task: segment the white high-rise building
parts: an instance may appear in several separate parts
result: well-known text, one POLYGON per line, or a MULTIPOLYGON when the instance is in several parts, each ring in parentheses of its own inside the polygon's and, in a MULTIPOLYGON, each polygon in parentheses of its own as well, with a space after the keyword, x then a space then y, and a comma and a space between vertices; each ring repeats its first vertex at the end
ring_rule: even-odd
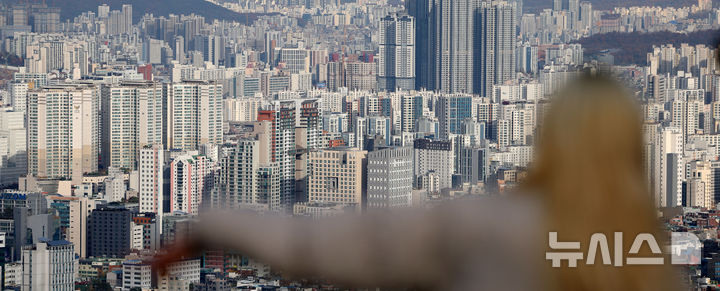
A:
POLYGON ((295 134, 295 129, 298 122, 296 118, 296 103, 293 99, 292 101, 275 101, 272 106, 273 110, 262 110, 258 112, 258 119, 259 123, 258 128, 259 133, 258 137, 261 142, 261 148, 267 151, 268 159, 278 169, 274 174, 279 175, 280 185, 280 189, 270 197, 271 210, 276 211, 292 211, 292 206, 295 200, 295 166, 296 158, 295 153, 296 149, 295 134))
MULTIPOLYGON (((696 134, 696 130, 700 129, 700 112, 703 106, 703 100, 695 97, 682 96, 680 94, 671 102, 671 126, 680 129, 685 141, 690 135, 696 134)), ((676 90, 677 93, 684 92, 688 92, 691 90, 676 90)), ((704 95, 703 91, 702 95, 704 95)))
POLYGON ((400 123, 400 130, 403 132, 413 132, 416 126, 416 123, 419 118, 422 117, 423 103, 423 96, 408 95, 404 95, 400 97, 400 103, 401 109, 399 110, 401 114, 400 123))
POLYGON ((413 148, 409 147, 401 147, 399 148, 387 148, 374 151, 368 153, 367 172, 367 208, 389 208, 408 207, 412 206, 413 162, 413 148))
POLYGON ((9 101, 9 105, 16 111, 26 112, 27 101, 28 87, 29 89, 28 83, 24 82, 9 82, 8 85, 9 101))
POLYGON ((654 174, 653 193, 655 193, 655 203, 657 207, 672 207, 682 205, 682 181, 685 176, 685 168, 682 159, 684 141, 682 133, 680 129, 673 127, 659 129, 654 144, 654 174))
POLYGON ((501 105, 500 118, 508 121, 507 128, 498 128, 498 131, 503 130, 509 130, 505 133, 508 139, 508 143, 514 145, 527 145, 532 139, 536 125, 536 112, 535 104, 531 102, 526 102, 520 101, 501 105))
POLYGON ((164 151, 160 144, 144 146, 139 152, 139 164, 137 177, 139 207, 139 211, 145 213, 155 213, 157 218, 158 223, 162 224, 162 218, 164 210, 163 201, 164 194, 163 187, 163 173, 165 166, 164 161, 164 151))
POLYGON ((230 150, 227 156, 223 158, 221 174, 219 175, 224 179, 218 184, 223 188, 222 193, 219 194, 218 207, 226 207, 232 209, 237 209, 244 205, 259 204, 267 204, 267 197, 261 197, 257 196, 258 186, 257 174, 260 166, 260 141, 252 139, 246 140, 239 140, 236 146, 230 150))
POLYGON ((123 6, 122 4, 122 15, 123 19, 122 23, 124 26, 124 33, 130 34, 132 33, 133 23, 133 18, 132 5, 128 4, 124 4, 123 6))
POLYGON ((185 48, 185 41, 183 36, 176 36, 175 40, 174 53, 175 60, 182 64, 185 62, 186 55, 185 48))
POLYGON ((322 100, 307 98, 309 99, 296 99, 296 114, 296 146, 305 148, 309 150, 321 148, 323 147, 322 141, 322 109, 321 111, 322 100), (299 135, 298 131, 302 131, 299 135))
MULTIPOLYGON (((46 74, 56 70, 61 70, 66 72, 70 72, 70 77, 77 80, 83 75, 87 75, 92 59, 89 54, 92 43, 78 38, 61 38, 49 36, 27 44, 25 63, 26 73, 35 74, 46 74)), ((39 87, 42 84, 34 84, 39 87)))
POLYGON ((98 17, 101 18, 107 18, 109 14, 110 8, 107 4, 103 4, 98 6, 98 17))
POLYGON ((68 240, 75 246, 74 249, 75 253, 81 258, 87 258, 87 240, 88 218, 90 214, 96 207, 98 200, 90 199, 86 197, 72 197, 73 200, 69 201, 69 217, 70 225, 68 231, 68 240))
POLYGON ((689 174, 687 184, 687 198, 683 205, 690 207, 703 207, 710 208, 714 206, 714 176, 713 174, 714 170, 710 162, 706 161, 694 161, 689 164, 689 174))
POLYGON ((198 214, 199 209, 207 190, 206 184, 210 182, 209 179, 210 171, 208 161, 206 157, 201 155, 183 155, 175 158, 170 165, 170 212, 180 211, 191 214, 198 214))
POLYGON ((452 186, 452 178, 455 168, 455 157, 452 142, 448 141, 434 141, 427 139, 419 139, 414 142, 414 181, 416 186, 431 184, 435 184, 438 191, 452 186), (432 183, 427 182, 434 180, 432 183))
POLYGON ((261 98, 230 98, 223 101, 224 105, 223 110, 223 119, 227 121, 244 122, 251 122, 257 120, 257 112, 263 103, 261 98))
POLYGON ((211 81, 186 81, 167 85, 167 116, 166 149, 197 150, 201 144, 221 144, 223 140, 222 101, 222 85, 211 81))
POLYGON ((591 32, 594 23, 593 18, 593 10, 592 3, 587 1, 580 2, 579 19, 580 23, 579 27, 581 31, 591 32))
POLYGON ((277 211, 283 208, 279 203, 280 183, 278 168, 270 160, 271 155, 267 148, 268 135, 263 137, 259 137, 262 141, 255 139, 240 139, 229 151, 222 161, 222 167, 216 180, 218 183, 213 191, 216 193, 212 203, 214 208, 237 209, 242 209, 246 208, 258 210, 270 210, 277 211))
POLYGON ((415 89, 415 19, 411 16, 404 14, 390 14, 380 20, 379 41, 378 68, 378 90, 395 91, 396 89, 411 90, 415 89))
POLYGON ((28 122, 28 174, 51 179, 71 179, 75 182, 80 183, 84 173, 96 172, 98 168, 98 152, 99 132, 98 128, 99 110, 99 89, 93 85, 85 84, 67 84, 65 85, 49 86, 36 91, 31 91, 28 95, 28 110, 27 114, 28 122))
POLYGON ((517 70, 524 73, 529 74, 536 74, 538 71, 538 47, 530 45, 522 45, 517 51, 517 60, 516 58, 517 66, 517 70))
POLYGON ((160 64, 162 61, 162 50, 165 45, 165 41, 150 38, 146 38, 142 44, 142 53, 143 61, 147 64, 160 64))
POLYGON ((75 274, 75 267, 76 261, 72 242, 64 241, 55 241, 39 242, 33 245, 23 247, 22 252, 22 257, 23 275, 21 290, 26 291, 45 290, 68 291, 74 290, 75 274))
POLYGON ((107 167, 123 168, 133 170, 137 169, 138 151, 144 146, 154 144, 162 144, 163 122, 163 89, 161 84, 150 82, 126 82, 116 85, 107 85, 102 87, 102 111, 103 121, 102 140, 103 164, 107 167))
POLYGON ((512 125, 511 120, 507 119, 499 119, 495 121, 495 134, 494 138, 497 142, 499 148, 504 148, 510 145, 511 143, 512 129, 512 125))
POLYGON ((211 63, 214 65, 220 65, 219 61, 224 58, 224 39, 222 36, 212 35, 199 35, 195 37, 195 49, 200 51, 203 55, 203 60, 211 63))
POLYGON ((108 170, 108 177, 104 180, 105 192, 104 198, 108 202, 119 202, 123 201, 126 197, 127 186, 125 182, 124 173, 121 169, 114 167, 110 167, 108 170))
POLYGON ((19 178, 27 173, 27 148, 26 129, 24 125, 24 119, 25 115, 24 111, 14 111, 7 109, 0 109, 0 185, 5 184, 12 184, 17 183, 19 178))

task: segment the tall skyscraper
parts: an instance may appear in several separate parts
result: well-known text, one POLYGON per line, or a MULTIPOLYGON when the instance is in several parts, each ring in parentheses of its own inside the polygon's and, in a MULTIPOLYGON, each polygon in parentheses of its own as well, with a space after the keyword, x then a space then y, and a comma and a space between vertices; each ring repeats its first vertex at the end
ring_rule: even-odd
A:
POLYGON ((391 14, 381 19, 380 25, 379 36, 378 77, 378 90, 395 91, 396 89, 409 90, 415 89, 415 18, 404 14, 391 14))
MULTIPOLYGON (((562 11, 563 9, 563 0, 553 0, 553 11, 562 11)), ((567 0, 565 0, 566 3, 567 0)))
POLYGON ((267 204, 267 197, 259 197, 257 194, 259 180, 258 175, 260 164, 260 141, 253 139, 239 140, 237 143, 223 159, 217 187, 223 188, 215 190, 219 192, 217 202, 213 201, 215 207, 222 208, 236 209, 246 205, 259 204, 267 204))
POLYGON ((264 133, 257 137, 239 140, 236 145, 229 149, 229 153, 221 161, 222 165, 217 178, 217 182, 213 194, 213 208, 226 209, 239 209, 243 208, 278 211, 282 210, 280 203, 280 174, 276 163, 270 161, 271 153, 268 149, 269 136, 264 133))
POLYGON ((452 175, 455 169, 455 159, 452 142, 448 141, 435 141, 427 139, 418 139, 414 141, 414 185, 425 190, 435 192, 452 186, 452 175))
POLYGON ((564 11, 562 10, 573 12, 573 9, 579 7, 579 0, 553 0, 553 10, 556 11, 564 11))
POLYGON ((185 41, 183 37, 184 36, 176 36, 174 44, 174 54, 175 60, 182 64, 183 63, 185 62, 185 52, 186 54, 185 47, 185 41))
POLYGON ((162 221, 164 210, 164 172, 165 168, 164 150, 159 143, 154 145, 146 145, 139 150, 139 154, 137 158, 138 162, 138 180, 137 182, 138 188, 139 211, 143 213, 155 213, 160 225, 162 221))
POLYGON ((107 28, 108 34, 116 35, 125 33, 126 28, 124 23, 125 19, 121 11, 115 10, 111 10, 108 15, 107 28))
POLYGON ((417 120, 421 118, 423 114, 423 97, 418 95, 419 96, 411 95, 402 95, 400 100, 401 104, 400 128, 402 132, 414 132, 416 127, 417 120))
POLYGON ((39 90, 30 92, 28 96, 28 174, 54 179, 71 179, 75 182, 80 182, 84 173, 94 172, 98 170, 98 147, 99 91, 94 85, 82 84, 49 86, 39 90))
POLYGON ((471 147, 462 147, 459 152, 459 157, 455 160, 459 161, 457 167, 463 183, 468 183, 472 185, 485 182, 489 164, 488 155, 488 150, 483 148, 471 147))
POLYGON ((171 163, 170 168, 170 212, 179 211, 192 214, 198 214, 204 196, 208 194, 209 177, 210 171, 208 161, 206 157, 201 155, 183 155, 175 158, 171 163))
POLYGON ((704 207, 711 208, 714 203, 714 180, 712 164, 707 161, 693 161, 688 164, 689 170, 688 168, 689 175, 686 182, 687 184, 687 193, 686 198, 683 202, 683 205, 689 207, 704 207))
POLYGON ((18 81, 9 82, 7 86, 10 99, 9 105, 11 105, 15 111, 25 112, 27 108, 27 95, 29 88, 29 83, 25 82, 18 81))
POLYGON ((88 219, 91 212, 96 208, 97 200, 93 200, 86 197, 72 197, 73 199, 69 201, 68 205, 69 211, 69 227, 67 233, 67 238, 75 247, 74 252, 81 258, 87 258, 87 250, 88 240, 87 236, 88 232, 88 219))
POLYGON ((574 27, 576 22, 579 20, 580 12, 580 5, 579 0, 567 0, 567 10, 568 10, 570 14, 570 18, 571 24, 570 22, 571 27, 574 27))
POLYGON ((559 12, 563 11, 567 12, 568 28, 573 28, 577 27, 578 21, 580 18, 581 9, 579 0, 553 0, 553 11, 559 12))
POLYGON ((440 131, 440 139, 449 139, 452 134, 463 134, 463 128, 462 124, 464 120, 472 116, 472 97, 469 95, 444 95, 439 98, 439 101, 437 107, 437 113, 439 121, 440 131))
POLYGON ((122 23, 124 24, 124 33, 128 34, 132 33, 133 22, 133 18, 132 5, 128 4, 124 4, 123 6, 122 4, 122 15, 123 19, 122 23))
POLYGON ((55 33, 59 31, 60 17, 60 8, 50 7, 43 7, 35 9, 32 14, 32 21, 33 31, 39 33, 55 33))
POLYGON ((209 62, 215 65, 220 65, 220 60, 224 60, 224 49, 225 45, 223 36, 209 35, 195 35, 195 41, 194 46, 195 50, 202 52, 204 61, 209 62))
POLYGON ((138 151, 146 145, 157 144, 162 144, 163 128, 163 89, 161 84, 150 82, 140 82, 135 81, 103 86, 101 91, 102 101, 102 150, 103 166, 122 168, 133 170, 137 169, 138 151))
POLYGON ((101 18, 107 18, 109 14, 110 10, 110 8, 107 4, 103 4, 98 6, 98 17, 101 18))
MULTIPOLYGON (((522 19, 524 11, 524 0, 514 0, 516 4, 517 8, 517 14, 516 18, 518 22, 522 19)), ((519 30, 519 27, 518 28, 519 30)))
POLYGON ((322 140, 322 111, 320 107, 321 100, 316 99, 302 99, 300 103, 296 105, 299 110, 297 113, 296 128, 296 146, 300 146, 309 150, 321 148, 323 147, 322 140), (302 133, 298 136, 298 130, 302 133))
POLYGON ((398 148, 386 148, 374 151, 368 153, 367 172, 367 208, 391 208, 408 207, 412 206, 413 147, 400 147, 398 148))
POLYGON ((295 145, 296 105, 294 101, 275 101, 271 110, 262 110, 258 112, 259 130, 263 134, 260 136, 262 146, 266 148, 270 153, 269 157, 270 163, 276 165, 280 182, 280 188, 278 192, 273 194, 270 200, 271 205, 277 205, 276 209, 271 208, 271 210, 284 211, 290 211, 295 199, 295 145))
POLYGON ((438 53, 435 59, 436 64, 435 78, 438 85, 436 89, 444 93, 470 93, 475 92, 473 87, 474 73, 473 67, 474 61, 473 47, 474 43, 474 24, 475 0, 441 0, 439 5, 434 9, 439 9, 438 24, 438 53))
POLYGON ((682 181, 685 176, 685 172, 684 165, 681 160, 684 145, 682 132, 679 128, 671 127, 659 129, 657 133, 656 140, 654 144, 654 174, 653 193, 655 193, 655 203, 657 207, 672 207, 681 205, 682 197, 682 181))
POLYGON ((584 1, 580 3, 580 13, 579 18, 581 26, 580 25, 581 29, 588 30, 592 29, 593 22, 593 12, 592 3, 587 1, 584 1))
POLYGON ((474 64, 474 92, 483 96, 490 96, 493 85, 502 83, 515 78, 516 68, 516 28, 517 24, 516 3, 503 1, 480 2, 475 15, 474 26, 475 35, 474 42, 475 55, 474 64))
POLYGON ((23 26, 28 25, 29 21, 28 20, 28 10, 26 5, 22 4, 15 4, 17 5, 12 5, 10 9, 10 14, 11 18, 9 23, 14 26, 23 26))
POLYGON ((271 68, 274 67, 276 62, 275 49, 276 48, 281 46, 281 40, 282 40, 280 32, 276 31, 267 31, 264 35, 264 44, 265 58, 265 62, 271 66, 271 68))
POLYGON ((406 12, 415 18, 416 59, 415 64, 416 89, 425 89, 432 90, 436 89, 435 77, 436 67, 436 63, 435 59, 438 33, 437 32, 437 21, 438 13, 436 6, 440 0, 408 0, 406 3, 406 12))
POLYGON ((406 7, 407 12, 416 19, 416 67, 417 87, 440 91, 446 93, 472 93, 487 94, 493 85, 514 78, 515 68, 515 45, 517 31, 518 3, 513 1, 440 0, 435 1, 409 0, 406 7))
POLYGON ((167 117, 166 121, 167 129, 165 143, 167 149, 196 150, 203 144, 222 144, 222 85, 214 82, 206 81, 185 81, 167 85, 167 117))
POLYGON ((524 73, 529 74, 536 74, 538 71, 538 46, 524 45, 518 49, 516 63, 517 61, 517 70, 524 73))
POLYGON ((18 183, 18 178, 27 174, 27 134, 25 126, 25 111, 15 111, 7 109, 0 109, 0 185, 8 185, 18 183))
POLYGON ((696 131, 701 128, 701 113, 703 105, 703 96, 678 94, 675 99, 670 102, 671 126, 679 129, 685 141, 691 135, 696 134, 696 131))
POLYGON ((162 49, 165 44, 164 41, 150 38, 146 38, 142 44, 142 57, 143 61, 147 64, 160 64, 162 61, 162 49))

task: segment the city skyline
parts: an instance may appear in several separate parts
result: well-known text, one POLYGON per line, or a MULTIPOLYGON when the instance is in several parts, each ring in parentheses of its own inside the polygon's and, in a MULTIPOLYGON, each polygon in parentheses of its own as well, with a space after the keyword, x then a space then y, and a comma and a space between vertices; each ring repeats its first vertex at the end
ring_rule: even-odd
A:
MULTIPOLYGON (((658 211, 667 229, 685 229, 717 245, 717 221, 702 224, 697 219, 717 216, 720 203, 720 69, 717 48, 706 39, 678 42, 677 34, 692 36, 720 32, 720 9, 714 0, 677 2, 647 1, 611 7, 597 1, 563 0, 463 0, 241 1, 192 1, 156 7, 138 1, 84 2, 70 8, 55 1, 0 1, 0 231, 4 285, 21 290, 73 290, 90 286, 123 290, 229 290, 230 286, 317 287, 321 284, 286 280, 267 264, 228 250, 211 250, 173 265, 165 277, 150 268, 152 258, 197 231, 195 222, 203 215, 226 211, 250 211, 273 216, 319 219, 414 208, 433 208, 448 201, 502 196, 521 188, 533 166, 539 132, 558 92, 586 75, 605 75, 617 81, 636 99, 643 116, 643 180, 658 211), (637 35, 640 45, 630 48, 609 40, 637 35)), ((686 279, 699 287, 720 284, 720 274, 705 265, 687 272, 686 279)), ((707 252, 708 261, 719 260, 720 254, 707 252)))

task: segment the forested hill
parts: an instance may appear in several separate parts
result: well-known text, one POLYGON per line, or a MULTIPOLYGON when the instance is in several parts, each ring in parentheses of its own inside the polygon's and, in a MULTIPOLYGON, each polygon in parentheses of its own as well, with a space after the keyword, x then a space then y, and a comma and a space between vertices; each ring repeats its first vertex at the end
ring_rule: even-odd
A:
MULTIPOLYGON (((48 6, 61 8, 61 20, 71 19, 86 11, 92 11, 97 13, 97 6, 104 4, 108 4, 112 10, 120 10, 123 4, 131 4, 133 7, 133 16, 134 22, 138 22, 145 13, 151 13, 157 16, 166 16, 170 14, 174 14, 179 15, 184 14, 188 15, 193 13, 204 16, 208 21, 213 19, 242 22, 251 22, 257 19, 258 14, 241 14, 230 10, 221 6, 202 0, 45 0, 48 6)), ((0 3, 6 4, 17 4, 18 0, 0 0, 0 3)), ((30 0, 29 3, 41 3, 43 0, 30 0)))

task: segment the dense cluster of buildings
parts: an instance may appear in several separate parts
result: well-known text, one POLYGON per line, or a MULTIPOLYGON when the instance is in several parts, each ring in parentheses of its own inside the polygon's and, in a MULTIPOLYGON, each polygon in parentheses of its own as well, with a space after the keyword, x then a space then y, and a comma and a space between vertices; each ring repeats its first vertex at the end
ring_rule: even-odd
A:
MULTIPOLYGON (((490 1, 471 0, 409 1, 398 7, 381 0, 344 3, 337 1, 246 1, 218 3, 240 12, 266 13, 250 24, 206 19, 202 15, 142 15, 130 5, 106 6, 61 21, 60 10, 40 3, 7 5, 0 14, 1 52, 22 59, 22 65, 0 67, 11 77, 0 81, 0 207, 0 251, 5 253, 4 287, 16 290, 69 290, 107 287, 122 290, 217 290, 289 286, 322 287, 327 284, 285 281, 267 266, 232 251, 217 250, 173 264, 164 276, 150 268, 151 258, 164 248, 188 236, 199 213, 223 209, 248 209, 269 214, 303 216, 315 219, 341 214, 432 205, 438 201, 503 192, 523 181, 532 160, 537 129, 553 93, 583 73, 607 69, 602 59, 590 60, 574 40, 597 33, 665 30, 690 31, 718 26, 719 12, 706 0, 685 8, 631 7, 605 11, 593 10, 591 2, 572 0, 547 0, 552 8, 536 14, 524 13, 522 0, 490 1)), ((715 47, 682 44, 656 46, 647 54, 647 64, 612 68, 644 105, 647 181, 660 208, 694 207, 712 213, 720 201, 720 88, 715 47)), ((708 275, 700 281, 709 284, 720 275, 708 275)), ((686 220, 674 218, 674 225, 687 226, 686 220)))

